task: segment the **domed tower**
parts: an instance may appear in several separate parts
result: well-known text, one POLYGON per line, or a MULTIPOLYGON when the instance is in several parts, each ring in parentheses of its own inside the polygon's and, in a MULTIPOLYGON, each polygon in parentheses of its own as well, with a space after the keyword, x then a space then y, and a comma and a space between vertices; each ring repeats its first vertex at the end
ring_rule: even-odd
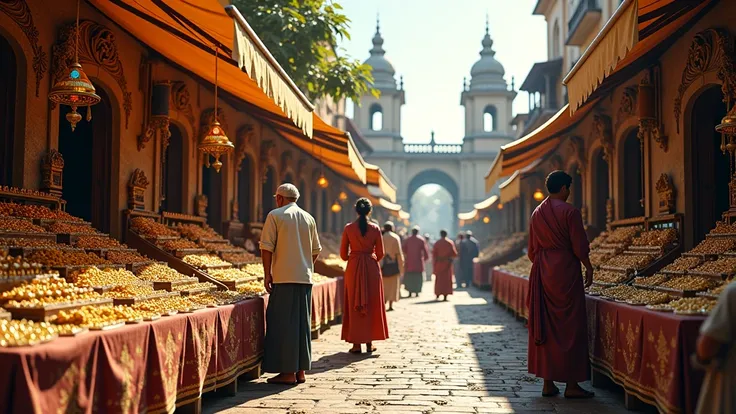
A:
POLYGON ((514 134, 510 124, 512 117, 512 103, 516 94, 513 83, 510 90, 504 78, 505 72, 503 65, 496 59, 487 19, 486 20, 485 36, 482 41, 482 49, 480 53, 480 59, 471 67, 471 78, 469 84, 464 79, 461 103, 465 109, 465 135, 464 142, 472 152, 483 152, 498 151, 501 145, 508 143, 514 134))
POLYGON ((369 93, 362 96, 360 102, 360 106, 355 105, 354 114, 354 121, 375 152, 387 152, 403 150, 401 135, 401 106, 405 104, 405 98, 402 78, 397 86, 395 76, 395 70, 393 66, 385 57, 385 51, 383 47, 384 40, 380 32, 380 23, 377 18, 376 32, 373 38, 373 47, 370 51, 370 56, 364 63, 372 67, 373 87, 381 93, 378 98, 369 93))

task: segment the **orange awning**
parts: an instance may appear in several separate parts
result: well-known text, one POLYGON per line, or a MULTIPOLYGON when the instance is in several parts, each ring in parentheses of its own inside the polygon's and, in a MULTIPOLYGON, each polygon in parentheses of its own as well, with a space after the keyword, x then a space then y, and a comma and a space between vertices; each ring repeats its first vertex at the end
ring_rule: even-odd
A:
POLYGON ((500 151, 486 177, 486 191, 490 191, 500 178, 510 176, 516 171, 525 168, 536 160, 545 158, 557 149, 563 138, 565 133, 577 125, 592 109, 598 100, 595 100, 584 106, 582 110, 578 111, 571 115, 567 105, 559 110, 552 118, 535 130, 518 140, 503 146, 500 151))
POLYGON ((716 0, 626 0, 606 24, 563 81, 567 85, 571 113, 579 108, 599 90, 607 90, 632 76, 652 63, 653 58, 667 50, 679 36, 701 17, 716 0))
MULTIPOLYGON (((242 71, 231 57, 236 28, 236 24, 217 0, 163 0, 86 0, 103 14, 140 41, 155 50, 172 63, 206 82, 214 83, 214 66, 213 45, 218 42, 224 46, 219 56, 221 63, 218 75, 218 81, 225 99, 239 110, 247 111, 272 128, 280 135, 306 153, 323 162, 325 166, 351 184, 366 185, 365 164, 350 137, 344 132, 327 124, 315 114, 310 113, 312 130, 305 131, 305 124, 296 125, 300 118, 295 116, 289 117, 282 109, 249 75, 242 71), (308 139, 313 130, 314 140, 308 139)), ((275 87, 271 82, 266 82, 266 89, 275 87)), ((295 96, 302 93, 294 89, 295 96)), ((288 83, 285 79, 282 86, 288 83)), ((253 42, 261 42, 255 38, 253 42)))
POLYGON ((474 205, 474 208, 479 211, 482 211, 488 209, 494 205, 499 199, 499 196, 496 195, 492 195, 492 196, 485 200, 481 201, 481 202, 474 205))
POLYGON ((396 188, 381 169, 377 166, 366 163, 367 183, 368 185, 376 187, 382 195, 392 202, 396 202, 396 188))

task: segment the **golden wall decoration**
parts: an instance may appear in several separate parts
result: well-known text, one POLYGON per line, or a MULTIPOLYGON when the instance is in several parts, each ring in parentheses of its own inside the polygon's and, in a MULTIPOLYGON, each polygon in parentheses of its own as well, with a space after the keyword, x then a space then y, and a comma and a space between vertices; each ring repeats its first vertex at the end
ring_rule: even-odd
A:
POLYGON ((145 192, 149 184, 150 184, 143 170, 139 169, 135 169, 130 178, 128 185, 128 208, 131 210, 145 210, 145 192))
MULTIPOLYGON (((80 41, 78 50, 80 63, 91 63, 103 69, 113 77, 122 91, 123 108, 125 115, 125 128, 128 128, 130 115, 132 111, 132 94, 128 89, 123 67, 118 51, 115 35, 110 29, 96 22, 85 20, 79 22, 79 35, 80 41)), ((74 62, 75 40, 75 25, 71 24, 60 29, 57 43, 52 47, 52 85, 66 75, 66 68, 74 62)))
POLYGON ((604 153, 604 159, 610 163, 613 161, 614 145, 611 118, 603 113, 595 113, 593 116, 593 122, 591 136, 593 141, 600 140, 604 153))
POLYGON ((656 184, 656 189, 659 197, 658 210, 658 214, 669 214, 674 212, 676 207, 676 191, 670 180, 668 175, 663 173, 658 180, 656 184))
POLYGON ((206 195, 202 194, 197 194, 194 199, 195 215, 202 217, 207 217, 208 199, 206 195))
POLYGON ((25 0, 5 0, 0 2, 0 11, 6 14, 17 24, 28 39, 30 43, 33 54, 32 67, 35 74, 35 96, 39 97, 40 82, 48 69, 48 59, 47 54, 43 49, 39 43, 39 32, 33 21, 33 16, 29 6, 25 0))
POLYGON ((55 149, 51 149, 43 158, 41 164, 41 173, 42 177, 41 190, 60 197, 62 196, 63 184, 63 176, 64 160, 62 154, 55 149))
POLYGON ((736 99, 736 69, 734 65, 734 37, 725 29, 710 28, 696 34, 693 38, 688 52, 688 56, 674 103, 674 114, 677 126, 677 132, 680 133, 680 120, 684 95, 689 86, 698 81, 707 73, 715 71, 722 84, 723 101, 733 103, 736 99))

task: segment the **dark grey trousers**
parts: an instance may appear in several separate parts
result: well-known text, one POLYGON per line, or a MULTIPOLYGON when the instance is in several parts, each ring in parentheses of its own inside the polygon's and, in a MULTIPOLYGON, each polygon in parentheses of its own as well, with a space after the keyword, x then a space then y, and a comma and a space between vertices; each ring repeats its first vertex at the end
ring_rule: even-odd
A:
POLYGON ((262 368, 263 372, 276 373, 288 373, 311 369, 311 305, 312 285, 304 284, 286 283, 288 284, 274 284, 272 293, 270 295, 266 315, 266 330, 262 368))

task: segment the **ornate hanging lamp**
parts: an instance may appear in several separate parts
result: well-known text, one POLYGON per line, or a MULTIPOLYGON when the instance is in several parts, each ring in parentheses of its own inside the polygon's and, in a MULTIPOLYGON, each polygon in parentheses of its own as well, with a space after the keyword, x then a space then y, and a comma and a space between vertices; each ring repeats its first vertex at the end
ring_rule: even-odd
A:
POLYGON ((324 173, 324 165, 322 157, 322 149, 320 149, 320 175, 317 181, 317 185, 321 188, 326 188, 329 186, 329 182, 325 176, 324 173))
POLYGON ((344 202, 348 200, 348 196, 346 192, 345 191, 341 191, 339 194, 338 199, 339 197, 339 201, 344 202))
POLYGON ((332 205, 331 207, 331 211, 334 213, 338 213, 342 210, 342 206, 337 202, 339 201, 335 201, 332 205))
POLYGON ((225 133, 218 120, 218 47, 216 44, 215 49, 215 86, 214 93, 215 97, 214 112, 214 119, 210 126, 206 135, 198 145, 198 151, 203 153, 207 167, 210 167, 210 156, 214 157, 215 161, 211 165, 219 173, 222 166, 220 159, 222 155, 230 153, 234 151, 234 146, 225 133))
POLYGON ((75 53, 74 62, 67 69, 66 76, 55 83, 51 89, 48 97, 51 102, 61 105, 71 106, 71 111, 65 116, 70 125, 73 132, 78 122, 83 118, 77 111, 79 106, 87 106, 87 114, 86 118, 88 122, 92 120, 91 111, 91 106, 100 102, 101 98, 97 94, 93 85, 83 70, 78 58, 79 28, 79 0, 77 0, 77 9, 75 31, 75 53))

